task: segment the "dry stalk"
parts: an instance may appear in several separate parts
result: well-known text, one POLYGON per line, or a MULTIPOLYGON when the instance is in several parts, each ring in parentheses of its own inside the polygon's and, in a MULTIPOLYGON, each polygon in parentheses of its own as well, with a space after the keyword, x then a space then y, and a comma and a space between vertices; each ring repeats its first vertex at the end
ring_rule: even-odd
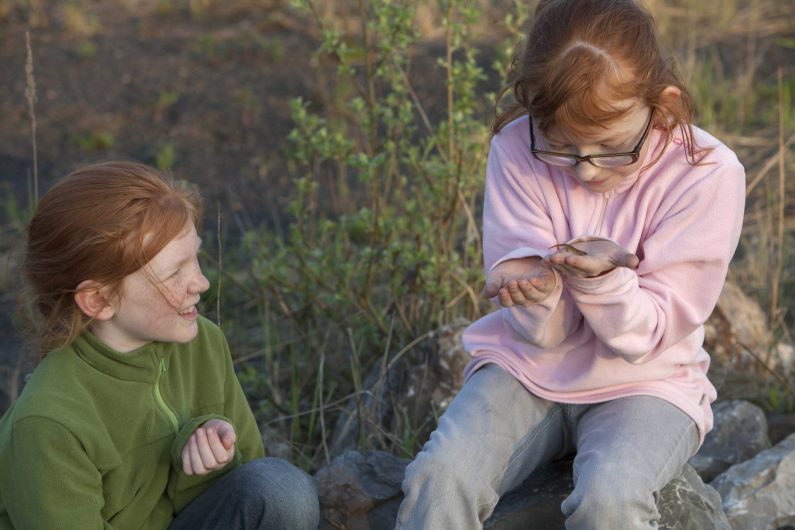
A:
POLYGON ((26 30, 26 51, 27 55, 26 60, 26 85, 25 94, 28 105, 28 111, 31 123, 31 139, 33 155, 33 186, 34 190, 33 197, 33 207, 38 201, 38 173, 36 132, 37 128, 37 123, 35 111, 35 104, 37 100, 32 50, 30 42, 29 32, 26 30))
POLYGON ((778 321, 780 280, 782 275, 784 255, 784 244, 785 191, 786 183, 785 171, 784 118, 783 85, 781 66, 777 71, 778 93, 778 103, 779 133, 778 137, 779 147, 778 211, 775 256, 775 265, 773 273, 771 289, 771 304, 770 309, 771 329, 775 329, 774 327, 778 321))

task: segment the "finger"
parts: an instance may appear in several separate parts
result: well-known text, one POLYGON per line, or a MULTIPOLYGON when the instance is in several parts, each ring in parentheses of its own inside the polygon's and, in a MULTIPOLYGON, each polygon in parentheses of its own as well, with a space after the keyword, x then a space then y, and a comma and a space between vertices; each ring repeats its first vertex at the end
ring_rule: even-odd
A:
POLYGON ((181 455, 182 458, 183 472, 188 475, 192 475, 193 471, 191 463, 189 444, 190 444, 190 438, 187 443, 183 447, 181 455))
POLYGON ((594 258, 585 257, 574 255, 570 255, 565 257, 563 264, 564 266, 581 271, 587 274, 590 274, 598 272, 599 266, 594 258))
POLYGON ((518 286, 521 292, 525 299, 529 301, 534 303, 538 302, 542 300, 546 297, 546 293, 542 292, 534 286, 532 282, 537 280, 537 278, 533 278, 532 280, 521 280, 518 282, 518 286))
POLYGON ((548 259, 547 263, 551 266, 554 265, 560 265, 564 264, 567 256, 572 254, 565 252, 557 252, 549 255, 544 259, 548 259))
POLYGON ((207 473, 207 469, 203 465, 201 456, 196 441, 196 431, 191 438, 189 444, 190 454, 193 472, 198 475, 202 475, 207 473))
POLYGON ((499 290, 499 302, 502 307, 513 307, 514 303, 509 292, 507 287, 504 287, 499 290))
POLYGON ((513 280, 508 283, 508 290, 511 297, 514 303, 519 305, 526 306, 532 303, 532 300, 528 300, 524 295, 522 291, 519 286, 519 281, 513 280))
POLYGON ((228 451, 220 437, 217 429, 208 429, 207 436, 209 446, 216 462, 225 464, 228 460, 228 451))
POLYGON ((196 430, 197 440, 197 444, 203 465, 208 471, 218 467, 218 463, 212 451, 208 437, 207 429, 201 427, 196 430))
POLYGON ((556 267, 560 272, 567 276, 581 278, 587 275, 584 271, 578 268, 571 266, 568 264, 557 265, 556 267))
POLYGON ((551 269, 547 269, 538 276, 531 279, 530 282, 537 290, 545 294, 549 294, 554 288, 556 284, 555 274, 551 269))

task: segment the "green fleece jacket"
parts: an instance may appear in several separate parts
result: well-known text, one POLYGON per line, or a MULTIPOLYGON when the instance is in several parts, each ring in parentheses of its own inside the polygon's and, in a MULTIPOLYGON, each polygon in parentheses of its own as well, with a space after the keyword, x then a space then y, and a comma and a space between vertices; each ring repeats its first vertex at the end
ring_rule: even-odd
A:
POLYGON ((241 463, 263 456, 263 445, 255 420, 234 372, 228 345, 221 331, 212 322, 200 317, 198 336, 188 344, 152 343, 124 355, 106 346, 90 333, 85 333, 68 348, 49 354, 36 369, 17 400, 0 420, 0 529, 166 529, 176 514, 220 476, 241 463), (181 449, 196 428, 213 417, 225 419, 235 427, 237 436, 235 460, 222 469, 203 476, 186 476, 181 469, 181 449))

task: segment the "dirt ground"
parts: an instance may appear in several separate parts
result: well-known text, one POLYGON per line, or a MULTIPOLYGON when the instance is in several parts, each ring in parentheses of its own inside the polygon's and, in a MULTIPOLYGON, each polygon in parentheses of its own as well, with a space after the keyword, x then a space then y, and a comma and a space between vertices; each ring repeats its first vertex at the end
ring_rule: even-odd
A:
MULTIPOLYGON (((300 96, 316 110, 340 95, 329 93, 335 65, 323 63, 315 54, 320 39, 317 28, 307 15, 291 9, 286 1, 215 3, 211 12, 191 12, 188 2, 160 2, 180 8, 133 10, 135 2, 123 0, 93 0, 89 2, 38 2, 45 7, 35 20, 20 8, 0 15, 0 248, 0 390, 4 386, 21 346, 13 315, 19 282, 12 277, 21 239, 10 225, 22 223, 14 208, 27 208, 33 178, 31 123, 26 96, 26 30, 30 35, 37 102, 35 106, 39 194, 57 179, 83 163, 112 158, 130 158, 154 165, 171 166, 174 176, 198 184, 213 223, 219 207, 229 235, 263 224, 280 230, 294 175, 287 161, 288 135, 293 125, 288 101, 300 96)), ((438 54, 440 44, 429 38, 412 68, 432 78, 440 75, 429 57, 438 54)), ((433 104, 427 93, 435 86, 444 94, 441 79, 417 86, 418 95, 428 101, 431 117, 445 107, 433 104)), ((8 403, 0 391, 0 413, 8 403)))
MULTIPOLYGON (((222 202, 225 217, 239 229, 263 222, 272 224, 286 201, 289 181, 283 156, 291 124, 288 101, 299 96, 311 102, 320 101, 314 75, 308 68, 317 40, 302 16, 282 7, 263 7, 242 12, 217 10, 202 17, 180 8, 171 12, 155 11, 140 14, 123 7, 119 1, 101 1, 88 4, 85 11, 74 15, 56 7, 67 2, 49 2, 45 18, 30 28, 37 101, 36 108, 39 187, 44 191, 56 179, 82 163, 109 158, 131 158, 155 165, 172 165, 175 176, 197 182, 211 212, 222 202), (79 14, 90 27, 82 28, 72 19, 79 14)), ((0 24, 0 197, 15 197, 20 208, 27 206, 32 170, 31 128, 26 99, 26 57, 25 32, 31 23, 20 13, 11 12, 0 24)), ((18 281, 0 273, 0 322, 0 366, 8 366, 20 348, 12 317, 18 281)), ((18 239, 9 231, 0 233, 0 253, 5 271, 19 254, 18 239)), ((14 219, 8 207, 0 209, 0 226, 14 219)), ((4 396, 0 396, 0 411, 4 410, 4 396)))

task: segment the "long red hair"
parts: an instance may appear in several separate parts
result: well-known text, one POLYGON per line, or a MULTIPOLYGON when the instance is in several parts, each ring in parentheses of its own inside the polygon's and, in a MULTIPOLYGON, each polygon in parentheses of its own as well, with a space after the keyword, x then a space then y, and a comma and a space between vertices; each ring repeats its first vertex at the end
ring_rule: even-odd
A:
POLYGON ((111 297, 118 295, 122 280, 145 265, 192 221, 198 227, 202 204, 196 192, 176 187, 155 169, 140 163, 125 161, 110 161, 85 166, 60 179, 42 198, 28 227, 23 272, 31 288, 36 307, 41 317, 38 339, 40 355, 68 345, 85 330, 90 320, 76 305, 74 298, 78 285, 85 280, 94 280, 109 288, 111 297))
POLYGON ((578 133, 597 127, 606 127, 628 110, 617 108, 615 102, 634 98, 655 110, 655 126, 666 130, 669 141, 676 127, 681 130, 688 147, 688 160, 694 163, 694 146, 692 130, 692 100, 672 61, 664 56, 652 16, 631 0, 542 0, 537 7, 534 20, 521 53, 514 57, 509 74, 509 83, 500 93, 498 100, 510 90, 515 98, 494 120, 491 130, 496 134, 509 122, 528 113, 544 133, 557 126, 578 133), (663 92, 669 85, 679 89, 680 97, 671 97, 663 92))

